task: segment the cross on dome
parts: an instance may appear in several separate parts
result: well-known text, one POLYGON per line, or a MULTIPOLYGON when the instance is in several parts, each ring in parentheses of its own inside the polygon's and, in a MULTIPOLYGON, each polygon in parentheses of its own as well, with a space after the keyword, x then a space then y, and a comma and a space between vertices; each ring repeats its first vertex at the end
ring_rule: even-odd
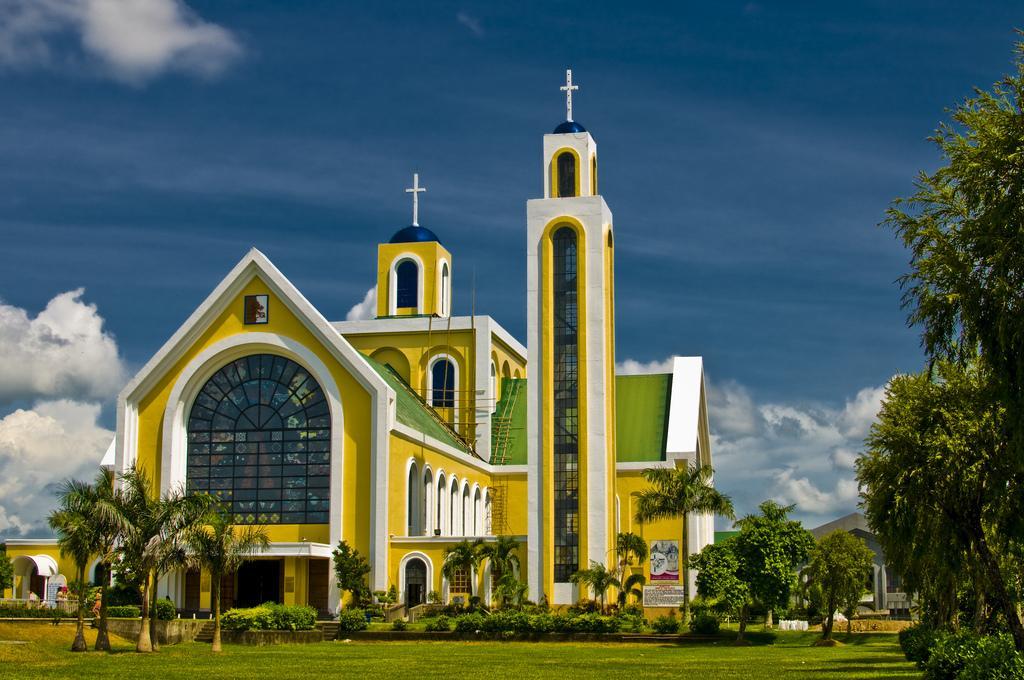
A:
POLYGON ((413 200, 413 211, 412 226, 419 226, 418 221, 418 194, 426 191, 426 188, 419 186, 418 173, 414 173, 413 187, 404 189, 406 193, 411 193, 413 200))
POLYGON ((572 69, 566 69, 566 84, 560 87, 560 90, 566 92, 566 99, 567 121, 572 122, 572 92, 579 89, 579 86, 572 83, 572 69))

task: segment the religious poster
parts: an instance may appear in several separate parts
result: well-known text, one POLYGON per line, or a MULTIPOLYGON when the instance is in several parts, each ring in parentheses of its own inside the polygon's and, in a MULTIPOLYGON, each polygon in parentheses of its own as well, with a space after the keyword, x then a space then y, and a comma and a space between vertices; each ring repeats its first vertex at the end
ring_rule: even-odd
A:
POLYGON ((685 588, 681 585, 657 584, 659 585, 645 585, 643 588, 643 607, 666 607, 675 608, 679 606, 684 602, 685 594, 685 588))
POLYGON ((245 296, 244 313, 244 324, 264 324, 268 323, 268 295, 263 294, 261 295, 251 295, 245 296))
POLYGON ((679 581, 679 542, 674 540, 657 540, 650 543, 650 581, 679 581))

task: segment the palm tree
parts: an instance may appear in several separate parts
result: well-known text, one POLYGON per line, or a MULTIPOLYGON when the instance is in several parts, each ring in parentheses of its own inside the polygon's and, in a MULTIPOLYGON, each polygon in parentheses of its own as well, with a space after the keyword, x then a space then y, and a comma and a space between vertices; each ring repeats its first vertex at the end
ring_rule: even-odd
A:
POLYGON ((604 613, 606 609, 606 593, 610 587, 621 588, 621 584, 614 571, 607 568, 603 563, 592 561, 589 569, 580 570, 570 576, 570 581, 577 584, 581 584, 592 589, 601 602, 601 612, 604 613))
POLYGON ((85 652, 88 648, 84 636, 84 612, 86 604, 86 592, 85 573, 89 560, 96 552, 96 529, 92 519, 92 508, 96 492, 88 483, 69 479, 63 482, 58 493, 59 508, 51 513, 48 519, 49 526, 57 533, 61 556, 72 558, 75 565, 77 581, 75 585, 78 596, 76 635, 71 648, 72 652, 85 652))
POLYGON ((212 645, 212 652, 221 652, 220 585, 223 576, 237 571, 245 559, 260 552, 270 545, 265 527, 257 525, 236 527, 231 524, 229 513, 221 506, 213 505, 204 519, 205 524, 190 531, 186 539, 188 566, 211 572, 211 594, 214 613, 214 629, 212 645))
POLYGON ((689 622, 689 570, 686 550, 685 519, 691 513, 719 515, 731 519, 736 518, 730 497, 717 491, 713 485, 713 469, 709 466, 689 466, 684 468, 655 468, 644 470, 643 477, 651 486, 638 493, 635 520, 640 523, 656 520, 682 518, 683 529, 681 561, 684 588, 683 623, 689 622))
POLYGON ((618 597, 620 607, 625 606, 630 595, 634 596, 638 601, 642 599, 643 595, 642 587, 646 584, 646 577, 641 573, 633 573, 628 576, 622 581, 622 585, 618 597))
POLYGON ((487 559, 490 566, 490 576, 492 583, 496 584, 493 594, 498 601, 500 606, 504 607, 511 601, 517 602, 522 594, 522 589, 517 576, 520 568, 520 560, 518 555, 519 543, 515 538, 508 536, 498 536, 495 542, 483 545, 479 548, 481 559, 487 559))
POLYGON ((459 574, 464 572, 469 576, 471 596, 474 589, 473 577, 475 569, 479 566, 483 558, 483 539, 478 539, 472 542, 464 540, 446 549, 444 553, 444 559, 442 567, 442 573, 451 584, 459 574))
POLYGON ((636 594, 642 598, 642 591, 636 590, 635 585, 643 586, 647 580, 639 574, 626 574, 634 564, 641 564, 648 558, 648 546, 644 538, 632 532, 621 532, 616 535, 615 550, 618 565, 617 578, 622 584, 622 588, 619 593, 620 604, 625 605, 628 594, 636 594), (640 580, 634 577, 641 576, 640 580))
POLYGON ((170 552, 178 549, 183 536, 202 520, 212 502, 208 495, 186 495, 179 489, 160 495, 143 469, 136 467, 123 475, 119 505, 126 524, 121 550, 122 562, 141 576, 141 613, 142 623, 137 641, 136 650, 140 652, 152 652, 153 648, 150 624, 151 593, 156 584, 154 579, 170 552))
POLYGON ((100 610, 97 637, 94 649, 98 651, 110 651, 110 646, 107 621, 108 591, 110 579, 110 568, 117 556, 118 541, 127 525, 120 509, 120 492, 115 489, 113 472, 108 469, 100 469, 91 487, 93 494, 91 500, 91 519, 95 532, 95 547, 100 563, 103 567, 103 578, 99 584, 100 590, 100 610))

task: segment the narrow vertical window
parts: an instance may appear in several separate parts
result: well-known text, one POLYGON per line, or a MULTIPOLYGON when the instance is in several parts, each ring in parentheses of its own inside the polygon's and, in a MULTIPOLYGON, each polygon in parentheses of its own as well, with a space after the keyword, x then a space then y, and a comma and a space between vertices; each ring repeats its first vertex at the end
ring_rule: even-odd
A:
POLYGON ((408 476, 407 501, 407 528, 409 536, 416 536, 421 534, 421 530, 419 524, 419 519, 421 510, 419 500, 419 477, 417 467, 414 462, 410 467, 408 476))
POLYGON ((557 183, 558 197, 572 197, 576 196, 576 163, 574 154, 567 151, 558 155, 556 160, 557 174, 557 183))
POLYGON ((554 524, 554 580, 561 583, 568 582, 571 575, 579 569, 579 497, 578 462, 579 454, 578 415, 579 405, 578 374, 578 346, 577 235, 571 228, 562 227, 553 234, 553 382, 552 386, 553 422, 554 524))
POLYGON ((455 376, 453 363, 447 359, 440 359, 433 364, 431 377, 432 381, 431 390, 431 404, 436 408, 453 408, 455 404, 455 376))
POLYGON ((419 273, 417 264, 410 260, 404 260, 396 267, 396 308, 403 308, 418 307, 418 283, 419 273))
POLYGON ((450 299, 450 274, 448 265, 445 261, 442 266, 440 300, 440 315, 446 317, 449 315, 450 299))
POLYGON ((591 195, 597 196, 598 194, 597 167, 596 155, 591 157, 591 195))

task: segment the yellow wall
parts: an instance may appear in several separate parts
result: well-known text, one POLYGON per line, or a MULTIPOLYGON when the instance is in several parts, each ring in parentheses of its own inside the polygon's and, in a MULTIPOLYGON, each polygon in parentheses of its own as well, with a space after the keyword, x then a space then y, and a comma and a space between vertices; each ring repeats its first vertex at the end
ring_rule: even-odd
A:
POLYGON ((449 269, 449 299, 451 295, 452 269, 452 256, 439 242, 426 242, 378 244, 377 297, 377 316, 381 317, 390 316, 389 306, 391 297, 391 269, 393 264, 404 255, 409 254, 417 256, 422 263, 423 270, 422 277, 423 290, 418 292, 422 294, 423 307, 420 311, 413 307, 396 309, 396 316, 421 314, 426 315, 443 315, 441 293, 438 287, 442 262, 447 262, 449 269))
MULTIPOLYGON (((58 566, 58 573, 64 575, 69 583, 77 578, 75 565, 72 559, 61 556, 55 540, 52 544, 19 546, 8 544, 6 548, 7 557, 13 562, 17 557, 26 556, 46 555, 54 559, 58 566)), ((13 598, 15 592, 19 592, 21 585, 21 577, 17 575, 17 567, 13 588, 4 589, 0 595, 4 598, 13 598)))

